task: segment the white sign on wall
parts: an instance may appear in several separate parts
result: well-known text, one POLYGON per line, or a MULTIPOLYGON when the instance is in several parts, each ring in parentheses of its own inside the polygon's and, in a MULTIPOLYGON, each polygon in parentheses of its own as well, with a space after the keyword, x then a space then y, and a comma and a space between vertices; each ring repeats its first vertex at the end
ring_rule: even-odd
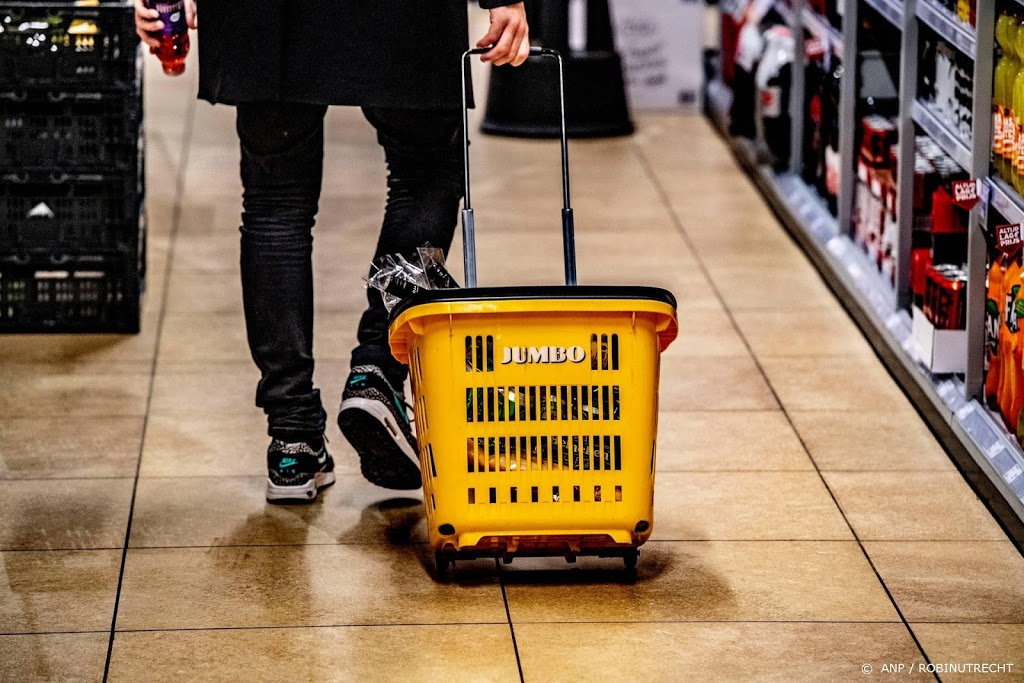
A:
POLYGON ((635 109, 676 109, 697 113, 701 111, 703 92, 703 40, 704 2, 700 0, 613 0, 610 4, 615 31, 616 48, 622 57, 630 104, 635 109))

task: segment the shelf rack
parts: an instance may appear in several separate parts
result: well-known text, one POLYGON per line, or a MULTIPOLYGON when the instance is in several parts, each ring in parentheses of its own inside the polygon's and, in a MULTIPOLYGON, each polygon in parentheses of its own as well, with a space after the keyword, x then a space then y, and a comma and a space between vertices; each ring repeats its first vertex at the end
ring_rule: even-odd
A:
MULTIPOLYGON (((976 30, 963 24, 932 0, 848 0, 841 39, 841 55, 856 56, 859 5, 867 4, 901 30, 899 159, 914 159, 914 139, 920 127, 973 177, 982 179, 982 200, 972 213, 968 243, 968 369, 964 376, 934 376, 918 362, 911 338, 909 273, 911 250, 913 200, 911 192, 901 192, 898 213, 900 227, 895 291, 849 237, 855 183, 856 59, 845 61, 840 100, 840 157, 842 168, 838 218, 829 214, 817 194, 801 180, 804 88, 803 77, 806 64, 802 50, 797 51, 791 97, 794 142, 790 168, 782 174, 759 162, 753 143, 730 139, 734 153, 783 222, 801 245, 869 339, 878 354, 952 455, 955 461, 1019 546, 1024 546, 1024 450, 979 400, 984 378, 984 306, 987 250, 986 234, 990 209, 999 212, 1007 222, 1024 222, 1024 199, 1005 181, 988 177, 991 142, 991 114, 995 9, 994 2, 978 2, 976 30), (919 44, 922 25, 933 29, 974 60, 973 136, 967 141, 944 123, 929 104, 917 98, 919 44)), ((807 8, 803 0, 792 0, 792 11, 782 13, 796 35, 834 29, 807 8)), ((713 119, 724 127, 728 121, 728 111, 715 111, 726 99, 707 100, 713 119)), ((913 164, 900 164, 898 186, 913 187, 913 164)), ((713 88, 728 90, 719 82, 713 88)))

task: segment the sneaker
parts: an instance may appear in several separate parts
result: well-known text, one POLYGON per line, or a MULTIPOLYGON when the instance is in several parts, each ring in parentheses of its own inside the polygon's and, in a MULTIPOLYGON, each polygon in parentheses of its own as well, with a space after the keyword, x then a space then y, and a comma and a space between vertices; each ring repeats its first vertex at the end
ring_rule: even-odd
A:
POLYGON ((335 483, 334 461, 323 445, 318 451, 305 442, 290 443, 274 438, 267 452, 268 474, 266 500, 271 503, 311 502, 317 498, 320 489, 325 488, 335 483))
POLYGON ((353 367, 344 391, 338 421, 341 431, 359 455, 362 474, 369 482, 384 488, 406 490, 418 489, 421 485, 417 445, 412 431, 409 413, 402 394, 394 389, 379 367, 371 365, 353 367))

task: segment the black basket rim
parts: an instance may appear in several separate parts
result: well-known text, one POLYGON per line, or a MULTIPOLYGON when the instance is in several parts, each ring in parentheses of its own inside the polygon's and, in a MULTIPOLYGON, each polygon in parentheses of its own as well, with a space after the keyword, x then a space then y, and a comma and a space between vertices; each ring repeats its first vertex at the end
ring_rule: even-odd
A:
POLYGON ((393 323, 400 315, 417 306, 435 303, 464 302, 504 300, 528 300, 551 299, 573 300, 594 299, 617 300, 637 300, 652 301, 667 304, 676 310, 677 304, 675 296, 667 290, 655 287, 643 286, 588 285, 576 286, 550 286, 487 287, 422 291, 400 302, 391 312, 390 318, 393 323))

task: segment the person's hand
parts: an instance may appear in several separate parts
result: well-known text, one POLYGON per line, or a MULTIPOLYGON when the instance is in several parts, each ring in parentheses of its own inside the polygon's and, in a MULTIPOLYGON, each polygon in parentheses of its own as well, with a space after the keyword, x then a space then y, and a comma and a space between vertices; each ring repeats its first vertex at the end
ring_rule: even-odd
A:
MULTIPOLYGON (((151 34, 163 28, 163 23, 160 19, 157 10, 147 7, 145 0, 134 0, 136 32, 140 39, 151 48, 155 49, 159 47, 160 43, 159 39, 151 34)), ((193 29, 198 29, 197 9, 195 0, 185 0, 186 21, 188 26, 193 29)))
POLYGON ((489 10, 490 16, 490 27, 487 33, 477 44, 477 48, 494 47, 480 58, 482 62, 490 62, 497 66, 510 63, 514 66, 518 66, 525 62, 529 56, 530 44, 529 33, 524 4, 520 2, 515 4, 489 10))

